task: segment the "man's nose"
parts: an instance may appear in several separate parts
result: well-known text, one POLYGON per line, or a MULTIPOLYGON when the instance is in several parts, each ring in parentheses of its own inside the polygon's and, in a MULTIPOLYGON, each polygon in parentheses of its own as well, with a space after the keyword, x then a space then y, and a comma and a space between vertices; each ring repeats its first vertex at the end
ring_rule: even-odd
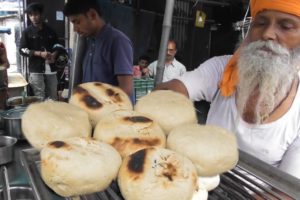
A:
POLYGON ((273 25, 270 25, 264 29, 263 34, 262 36, 264 40, 275 40, 277 36, 276 29, 277 28, 273 25))

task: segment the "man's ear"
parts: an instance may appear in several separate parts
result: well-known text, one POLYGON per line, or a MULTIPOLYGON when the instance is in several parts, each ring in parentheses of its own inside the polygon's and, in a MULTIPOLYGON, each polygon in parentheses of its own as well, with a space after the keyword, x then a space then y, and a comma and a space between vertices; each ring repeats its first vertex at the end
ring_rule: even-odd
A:
POLYGON ((96 10, 92 8, 90 9, 89 10, 87 13, 88 18, 92 20, 96 20, 94 19, 98 18, 98 14, 96 10))

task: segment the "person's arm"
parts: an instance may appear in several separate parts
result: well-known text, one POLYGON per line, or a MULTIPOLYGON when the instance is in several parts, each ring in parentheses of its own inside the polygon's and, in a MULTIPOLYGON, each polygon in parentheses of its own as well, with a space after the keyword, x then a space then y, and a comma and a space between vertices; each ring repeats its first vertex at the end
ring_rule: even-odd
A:
POLYGON ((5 69, 9 68, 10 64, 7 57, 7 54, 5 46, 1 41, 0 44, 0 62, 1 66, 5 68, 5 69))
POLYGON ((28 44, 28 40, 26 31, 25 29, 22 33, 20 41, 19 53, 23 56, 28 57, 35 56, 39 55, 37 54, 39 53, 32 50, 29 49, 28 44))
POLYGON ((20 41, 20 46, 19 51, 21 55, 26 57, 30 57, 34 56, 44 58, 42 59, 47 59, 49 57, 50 53, 46 51, 41 51, 33 50, 29 48, 28 40, 27 36, 26 31, 23 31, 22 34, 20 41))
POLYGON ((155 68, 157 64, 157 61, 155 61, 151 63, 150 64, 148 67, 149 77, 154 78, 155 74, 155 68))
POLYGON ((187 71, 185 66, 183 64, 183 67, 180 72, 180 76, 181 75, 183 74, 187 71))
POLYGON ((119 85, 120 88, 131 98, 133 94, 133 79, 131 75, 118 75, 117 77, 119 85))
POLYGON ((131 41, 127 38, 120 36, 120 37, 114 40, 112 47, 112 57, 114 69, 114 73, 117 78, 118 82, 118 86, 126 93, 127 93, 131 100, 132 99, 133 99, 133 66, 133 50, 131 41))
POLYGON ((174 79, 172 80, 158 84, 154 89, 155 90, 170 90, 181 93, 182 94, 189 98, 188 90, 187 89, 183 83, 180 80, 174 79))
POLYGON ((288 148, 283 157, 281 163, 279 167, 281 170, 286 172, 294 176, 299 179, 300 179, 300 139, 300 133, 298 136, 288 148))

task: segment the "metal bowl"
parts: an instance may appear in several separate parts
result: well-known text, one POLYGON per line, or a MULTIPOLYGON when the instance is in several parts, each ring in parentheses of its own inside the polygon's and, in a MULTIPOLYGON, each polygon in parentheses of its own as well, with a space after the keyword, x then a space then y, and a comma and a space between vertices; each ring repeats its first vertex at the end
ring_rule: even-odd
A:
POLYGON ((40 101, 44 100, 40 97, 36 96, 29 96, 25 97, 19 96, 15 96, 17 97, 12 97, 7 100, 7 103, 6 103, 9 108, 14 108, 20 106, 27 106, 32 103, 38 102, 42 102, 40 101))
POLYGON ((21 139, 25 139, 25 138, 22 131, 21 124, 21 120, 22 116, 25 111, 27 107, 20 107, 8 110, 7 110, 1 114, 4 121, 4 127, 5 133, 9 136, 16 137, 14 138, 21 139))
POLYGON ((14 145, 16 144, 17 140, 16 138, 8 136, 0 136, 0 165, 5 164, 11 162, 14 158, 14 145))
MULTIPOLYGON (((27 186, 10 186, 8 191, 9 191, 11 199, 14 200, 34 200, 34 197, 33 192, 31 187, 27 186)), ((0 190, 0 200, 2 196, 3 199, 4 197, 3 190, 0 190)))

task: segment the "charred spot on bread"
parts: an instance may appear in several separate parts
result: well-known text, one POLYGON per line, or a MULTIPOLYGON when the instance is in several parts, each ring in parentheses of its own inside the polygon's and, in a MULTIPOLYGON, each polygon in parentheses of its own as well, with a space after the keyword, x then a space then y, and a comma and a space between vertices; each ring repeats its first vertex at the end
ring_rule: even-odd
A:
POLYGON ((173 181, 174 180, 173 177, 175 177, 177 173, 177 170, 175 166, 171 163, 166 163, 165 168, 165 169, 162 174, 164 175, 162 176, 165 176, 169 181, 173 181))
POLYGON ((129 161, 127 166, 128 170, 134 173, 142 174, 144 170, 145 161, 146 155, 147 154, 146 149, 142 149, 131 155, 130 156, 129 161))
POLYGON ((93 97, 90 95, 84 95, 82 99, 86 106, 91 109, 98 109, 104 106, 103 105, 103 104, 98 101, 93 97))
POLYGON ((97 88, 98 87, 100 86, 100 88, 103 84, 99 82, 95 82, 94 84, 97 88))
POLYGON ((88 94, 88 91, 82 87, 81 86, 77 86, 74 91, 74 95, 75 93, 82 94, 88 94))
POLYGON ((55 148, 60 148, 68 146, 67 145, 65 142, 61 141, 54 141, 49 144, 49 145, 55 148))
POLYGON ((117 103, 118 102, 122 102, 122 99, 119 93, 116 92, 112 89, 106 89, 106 93, 108 97, 109 96, 112 100, 112 101, 117 103))
POLYGON ((125 116, 124 121, 130 121, 136 123, 146 123, 153 122, 152 120, 146 117, 142 116, 134 116, 132 117, 126 117, 125 116))
POLYGON ((134 144, 138 144, 146 146, 155 146, 159 144, 160 144, 160 140, 158 139, 149 139, 145 140, 138 138, 133 138, 133 140, 132 140, 134 144))
POLYGON ((132 144, 132 146, 145 147, 156 146, 160 144, 161 143, 160 139, 157 138, 151 139, 150 138, 146 139, 134 138, 122 139, 116 136, 111 144, 111 145, 120 152, 121 150, 121 152, 129 146, 129 148, 132 144))
POLYGON ((116 94, 114 90, 110 89, 106 89, 106 94, 110 97, 115 95, 116 94))

